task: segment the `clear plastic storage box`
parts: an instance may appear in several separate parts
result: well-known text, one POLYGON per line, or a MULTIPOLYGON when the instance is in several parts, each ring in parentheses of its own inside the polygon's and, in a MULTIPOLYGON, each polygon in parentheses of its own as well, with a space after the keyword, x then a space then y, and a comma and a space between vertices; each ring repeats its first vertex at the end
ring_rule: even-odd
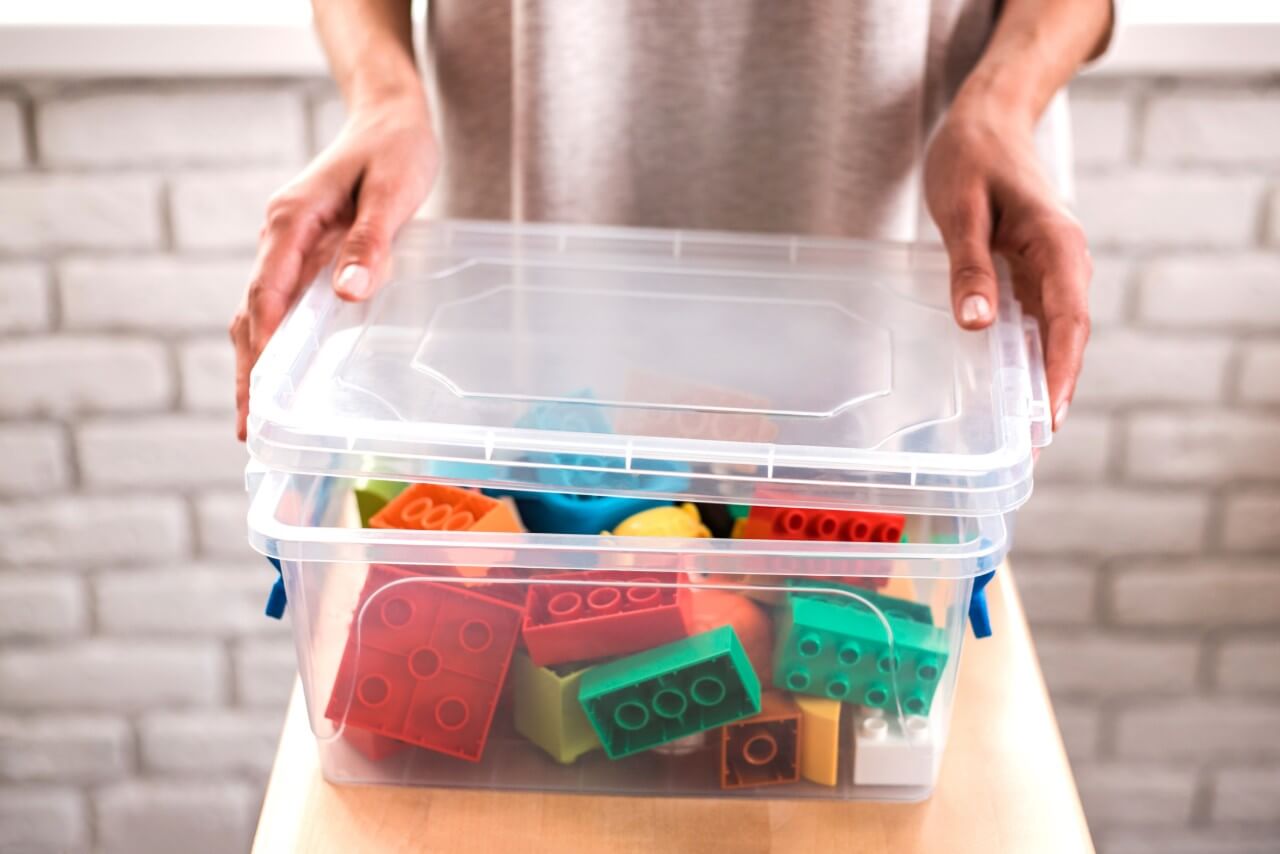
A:
POLYGON ((309 712, 327 778, 334 781, 681 795, 914 799, 930 793, 941 760, 975 583, 997 565, 1010 546, 1012 512, 1030 495, 1033 450, 1051 435, 1038 336, 1006 289, 995 325, 980 333, 960 331, 951 317, 945 256, 933 248, 724 234, 449 222, 410 225, 399 239, 391 281, 367 304, 341 302, 321 275, 287 319, 253 370, 250 423, 251 543, 280 564, 309 712))

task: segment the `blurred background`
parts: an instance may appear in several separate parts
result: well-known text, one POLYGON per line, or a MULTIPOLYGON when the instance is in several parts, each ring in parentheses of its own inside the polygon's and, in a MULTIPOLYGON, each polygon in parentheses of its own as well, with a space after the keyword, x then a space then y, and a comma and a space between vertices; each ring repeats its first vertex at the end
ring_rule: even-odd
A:
MULTIPOLYGON (((261 616, 273 571, 244 544, 243 448, 232 437, 231 351, 225 329, 244 286, 266 197, 333 136, 343 115, 309 30, 306 3, 280 1, 187 10, 184 4, 0 4, 0 550, 0 851, 229 852, 248 847, 295 668, 288 626, 261 616)), ((1107 60, 1073 86, 1078 211, 1095 247, 1094 338, 1071 419, 1040 464, 1035 497, 1020 514, 1014 565, 1090 823, 1104 854, 1280 852, 1280 16, 1271 4, 1131 3, 1129 27, 1107 60)))

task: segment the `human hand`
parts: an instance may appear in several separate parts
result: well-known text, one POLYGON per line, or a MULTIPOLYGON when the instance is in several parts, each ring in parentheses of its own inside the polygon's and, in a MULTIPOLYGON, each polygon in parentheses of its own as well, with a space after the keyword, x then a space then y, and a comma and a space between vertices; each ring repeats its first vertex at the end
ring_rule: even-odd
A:
POLYGON ((1063 424, 1075 389, 1090 328, 1087 293, 1093 267, 1082 228, 1058 197, 1036 155, 1031 124, 993 104, 956 103, 931 142, 926 156, 924 180, 927 203, 950 257, 951 298, 954 315, 963 329, 985 329, 995 318, 998 291, 992 252, 1005 258, 1012 274, 1015 293, 1026 312, 1038 319, 1045 344, 1045 361, 1054 431, 1063 424))
POLYGON ((354 112, 335 140, 296 178, 272 196, 267 208, 254 270, 242 302, 228 329, 236 351, 236 382, 237 435, 242 442, 246 437, 250 372, 274 331, 308 284, 330 261, 334 261, 333 288, 342 299, 357 301, 370 297, 384 281, 393 235, 426 198, 437 169, 437 150, 425 104, 420 96, 386 101, 354 112))

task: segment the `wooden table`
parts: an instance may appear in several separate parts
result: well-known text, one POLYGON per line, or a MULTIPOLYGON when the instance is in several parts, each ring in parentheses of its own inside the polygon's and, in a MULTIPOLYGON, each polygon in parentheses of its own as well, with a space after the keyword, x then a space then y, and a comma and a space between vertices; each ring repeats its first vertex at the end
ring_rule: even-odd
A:
POLYGON ((963 654, 951 733, 934 797, 915 804, 604 797, 412 788, 333 786, 323 779, 299 688, 294 691, 254 843, 254 854, 289 852, 507 852, 662 854, 669 852, 855 852, 859 854, 939 852, 950 854, 1076 854, 1094 850, 1014 585, 1006 567, 988 589, 995 636, 979 642, 970 639, 963 654))

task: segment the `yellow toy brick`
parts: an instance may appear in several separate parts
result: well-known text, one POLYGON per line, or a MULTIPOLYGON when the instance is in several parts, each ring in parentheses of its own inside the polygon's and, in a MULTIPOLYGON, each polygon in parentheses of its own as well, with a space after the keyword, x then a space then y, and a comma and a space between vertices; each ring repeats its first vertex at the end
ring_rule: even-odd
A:
POLYGON ((841 703, 836 700, 796 694, 793 698, 801 710, 802 719, 801 732, 801 774, 805 779, 822 785, 833 786, 837 784, 841 703))
POLYGON ((677 506, 655 507, 630 516, 616 526, 612 534, 618 536, 637 536, 683 538, 706 538, 711 536, 709 529, 702 523, 697 509, 691 502, 677 506))

